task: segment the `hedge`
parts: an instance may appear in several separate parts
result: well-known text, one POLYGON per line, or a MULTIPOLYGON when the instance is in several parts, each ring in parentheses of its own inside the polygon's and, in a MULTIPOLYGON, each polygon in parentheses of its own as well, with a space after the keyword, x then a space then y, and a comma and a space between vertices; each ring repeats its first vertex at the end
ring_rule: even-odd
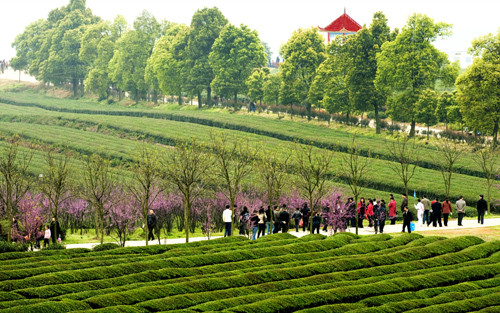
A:
POLYGON ((313 292, 306 294, 281 296, 231 308, 230 312, 271 312, 293 310, 328 304, 356 301, 357 300, 371 296, 399 292, 407 290, 415 290, 459 283, 465 281, 482 279, 491 277, 500 273, 500 263, 481 266, 471 266, 464 269, 459 269, 447 271, 438 271, 434 273, 414 276, 409 280, 406 278, 397 278, 370 284, 342 287, 313 292))
MULTIPOLYGON (((144 301, 150 299, 152 294, 157 297, 164 297, 181 293, 191 293, 209 290, 227 289, 233 287, 247 286, 253 284, 293 279, 312 275, 328 273, 336 271, 344 271, 364 267, 369 267, 384 264, 394 264, 404 261, 401 256, 406 256, 406 252, 387 256, 381 256, 374 258, 366 257, 339 259, 334 262, 329 261, 319 262, 302 266, 284 267, 274 270, 266 270, 248 273, 231 277, 207 278, 192 280, 189 283, 169 284, 165 286, 160 285, 150 286, 139 288, 129 291, 93 297, 87 300, 93 307, 101 307, 109 305, 108 301, 120 304, 131 304, 144 301)), ((469 241, 466 237, 450 239, 445 249, 431 244, 426 249, 428 256, 460 250, 466 247, 483 241, 475 237, 471 237, 469 241)), ((419 253, 415 254, 415 258, 426 253, 420 248, 409 248, 419 253)))
POLYGON ((68 312, 78 310, 88 310, 92 308, 83 302, 80 301, 68 300, 65 299, 60 301, 47 301, 39 303, 22 306, 18 306, 11 308, 3 310, 3 312, 7 313, 12 312, 21 313, 25 312, 30 313, 34 312, 41 313, 51 313, 68 312))
POLYGON ((105 251, 120 248, 121 246, 115 243, 102 243, 104 244, 100 244, 93 247, 92 250, 96 252, 103 251, 105 251))
MULTIPOLYGON (((82 292, 99 288, 108 288, 116 286, 127 285, 136 282, 141 282, 154 281, 168 279, 172 280, 173 277, 187 277, 195 275, 200 275, 241 269, 243 267, 237 262, 226 264, 216 264, 213 266, 177 269, 173 268, 165 268, 155 271, 149 270, 132 275, 119 276, 115 278, 107 279, 102 279, 79 283, 66 283, 63 285, 51 285, 47 284, 36 288, 27 287, 19 291, 30 297, 46 297, 55 296, 68 293, 82 292)), ((350 236, 337 236, 335 240, 331 240, 320 242, 321 252, 330 249, 328 248, 342 247, 350 240, 350 236)), ((286 262, 290 258, 284 250, 279 253, 275 253, 274 249, 265 248, 259 253, 266 252, 266 255, 272 258, 278 258, 279 263, 286 262)), ((240 251, 236 256, 235 252, 212 255, 211 257, 219 257, 223 255, 227 257, 251 256, 253 251, 240 251)), ((250 264, 263 266, 270 263, 268 259, 261 259, 254 256, 252 262, 243 264, 245 269, 250 264)), ((191 260, 196 259, 200 262, 213 263, 209 256, 210 255, 190 257, 191 260)), ((311 243, 304 246, 303 252, 314 251, 318 249, 318 245, 311 243)), ((158 266, 158 262, 163 262, 159 265, 173 261, 171 259, 156 261, 158 266)), ((174 265, 178 263, 177 259, 181 262, 187 258, 172 258, 177 260, 174 265)), ((190 280, 190 278, 184 278, 183 281, 190 280)), ((400 239, 399 242, 404 242, 404 239, 400 239)), ((301 254, 291 256, 291 257, 300 256, 301 254)), ((307 259, 307 256, 300 258, 307 259)), ((280 250, 285 249, 281 246, 280 250)), ((182 264, 183 267, 187 264, 182 264)), ((23 285, 30 285, 25 283, 23 285)), ((226 275, 225 273, 220 275, 226 275)))

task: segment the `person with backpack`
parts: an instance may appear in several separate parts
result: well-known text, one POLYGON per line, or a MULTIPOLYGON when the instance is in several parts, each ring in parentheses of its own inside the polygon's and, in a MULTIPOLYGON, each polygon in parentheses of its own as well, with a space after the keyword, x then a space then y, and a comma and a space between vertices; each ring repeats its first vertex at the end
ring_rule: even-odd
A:
POLYGON ((317 234, 319 234, 319 230, 321 225, 321 222, 322 220, 319 212, 316 212, 313 217, 312 222, 312 234, 314 234, 314 231, 317 230, 317 234))
POLYGON ((385 203, 384 199, 380 200, 380 204, 375 207, 374 210, 374 222, 375 234, 377 234, 378 230, 382 235, 385 224, 386 219, 387 215, 387 212, 385 204, 385 203))
POLYGON ((252 228, 252 240, 256 240, 257 230, 258 232, 259 226, 259 221, 260 219, 257 213, 258 212, 254 212, 253 211, 252 216, 250 219, 250 224, 252 228))
POLYGON ((294 220, 295 224, 296 232, 299 232, 299 227, 300 221, 302 218, 302 213, 300 212, 300 208, 296 208, 296 211, 292 214, 291 218, 294 220))
POLYGON ((245 205, 243 208, 243 210, 240 214, 240 220, 239 218, 240 224, 239 231, 239 235, 249 235, 249 232, 248 225, 250 217, 248 209, 245 205))
POLYGON ((257 238, 259 238, 262 233, 262 237, 263 236, 265 235, 267 219, 263 207, 260 207, 260 209, 258 213, 259 220, 258 225, 258 231, 257 238))

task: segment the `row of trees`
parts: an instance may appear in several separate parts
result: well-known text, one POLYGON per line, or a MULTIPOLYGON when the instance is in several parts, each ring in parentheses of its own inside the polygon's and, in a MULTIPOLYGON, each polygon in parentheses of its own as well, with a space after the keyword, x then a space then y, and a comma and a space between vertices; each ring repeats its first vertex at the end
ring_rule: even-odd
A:
POLYGON ((181 103, 183 93, 197 96, 201 106, 201 92, 206 92, 208 105, 212 97, 212 88, 220 95, 236 98, 246 87, 245 82, 254 68, 262 68, 266 63, 266 53, 270 57, 269 47, 260 41, 257 32, 244 25, 237 27, 231 24, 217 8, 205 8, 196 12, 193 16, 190 26, 163 21, 158 22, 154 16, 147 11, 143 11, 130 28, 123 16, 117 16, 113 22, 105 21, 92 14, 91 10, 85 7, 85 0, 70 0, 69 5, 51 11, 47 19, 41 19, 29 25, 16 39, 12 45, 17 50, 17 56, 10 61, 14 69, 29 69, 31 75, 35 76, 38 80, 55 84, 72 83, 75 98, 78 93, 78 85, 85 83, 85 90, 98 94, 102 100, 108 98, 113 90, 117 90, 120 99, 126 91, 135 101, 151 96, 155 103, 159 92, 168 95, 177 95, 181 103))
MULTIPOLYGON (((83 223, 94 225, 102 242, 105 232, 115 231, 123 244, 126 237, 138 224, 144 224, 144 231, 148 233, 147 216, 151 208, 155 209, 162 218, 157 228, 171 231, 174 222, 186 232, 186 241, 199 224, 208 236, 215 229, 222 229, 220 215, 225 205, 240 205, 244 203, 251 209, 288 203, 296 207, 305 203, 314 210, 319 211, 324 205, 323 200, 338 197, 344 202, 346 192, 335 190, 328 181, 334 177, 331 168, 334 152, 297 144, 294 151, 274 153, 256 147, 235 137, 229 137, 224 133, 212 133, 209 143, 201 143, 195 139, 177 143, 175 147, 160 151, 157 146, 141 141, 135 152, 136 162, 129 167, 133 177, 118 176, 117 170, 103 154, 94 154, 83 159, 83 177, 76 181, 71 155, 48 147, 44 155, 43 174, 36 178, 28 171, 36 148, 18 137, 8 138, 0 156, 0 198, 3 214, 12 230, 12 218, 20 212, 33 217, 25 203, 36 203, 33 207, 38 213, 41 203, 49 218, 66 219, 66 224, 71 223, 73 228, 82 228, 83 223), (249 180, 251 192, 242 193, 242 185, 248 185, 249 180)), ((366 176, 371 168, 373 158, 361 156, 364 150, 356 143, 355 136, 347 152, 342 154, 339 174, 350 188, 349 192, 356 201, 368 184, 366 176)), ((408 194, 408 185, 412 179, 419 161, 420 150, 414 139, 405 136, 386 143, 393 159, 390 166, 403 183, 404 193, 408 194)), ((437 160, 444 183, 446 197, 450 194, 453 173, 459 159, 463 157, 466 150, 462 144, 445 140, 436 151, 441 157, 437 160)), ((500 155, 496 149, 487 147, 477 147, 473 159, 483 171, 487 185, 487 200, 491 203, 491 188, 500 172, 500 155)), ((332 224, 343 229, 339 224, 349 212, 342 206, 329 207, 336 210, 329 219, 332 224)), ((38 224, 31 224, 34 231, 38 224)))

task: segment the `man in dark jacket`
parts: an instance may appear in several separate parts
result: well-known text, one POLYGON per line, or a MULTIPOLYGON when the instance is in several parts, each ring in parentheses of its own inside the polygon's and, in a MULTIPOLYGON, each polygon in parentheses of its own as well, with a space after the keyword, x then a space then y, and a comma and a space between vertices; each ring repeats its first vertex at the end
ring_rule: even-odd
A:
POLYGON ((274 218, 273 223, 273 234, 279 233, 280 229, 281 231, 280 213, 279 209, 276 205, 274 208, 273 217, 274 218))
POLYGON ((478 223, 484 224, 484 217, 485 213, 487 210, 487 203, 484 199, 483 195, 480 195, 480 198, 477 203, 478 221, 478 223))
POLYGON ((305 231, 308 227, 309 220, 310 214, 310 209, 307 207, 307 203, 304 203, 302 208, 301 210, 303 222, 303 229, 304 233, 305 231))
POLYGON ((408 209, 407 207, 404 207, 403 212, 403 227, 402 232, 405 232, 405 227, 407 227, 408 233, 411 233, 411 228, 412 214, 408 209))
POLYGON ((312 220, 312 234, 314 234, 314 231, 317 230, 318 235, 322 219, 319 212, 316 212, 313 217, 312 220))
POLYGON ((432 213, 432 217, 433 227, 437 227, 437 224, 439 224, 439 227, 442 227, 441 216, 441 204, 438 199, 439 198, 436 198, 434 203, 431 205, 432 213))
POLYGON ((148 235, 148 241, 150 240, 154 240, 154 233, 153 235, 154 228, 156 225, 156 215, 155 215, 153 210, 150 210, 150 214, 147 217, 148 235))
POLYGON ((61 232, 60 230, 60 226, 56 218, 52 218, 52 221, 50 225, 51 237, 52 243, 55 244, 57 240, 58 236, 61 232))
POLYGON ((297 232, 299 231, 299 227, 300 221, 302 217, 302 215, 300 211, 300 208, 296 208, 296 210, 292 215, 292 219, 294 219, 296 231, 297 232))
POLYGON ((282 232, 286 234, 289 228, 290 216, 288 212, 285 210, 287 209, 286 204, 283 204, 279 217, 279 219, 281 223, 282 232))
POLYGON ((408 207, 408 201, 407 196, 406 194, 402 194, 403 200, 401 204, 401 208, 400 206, 402 212, 403 212, 405 207, 408 207))

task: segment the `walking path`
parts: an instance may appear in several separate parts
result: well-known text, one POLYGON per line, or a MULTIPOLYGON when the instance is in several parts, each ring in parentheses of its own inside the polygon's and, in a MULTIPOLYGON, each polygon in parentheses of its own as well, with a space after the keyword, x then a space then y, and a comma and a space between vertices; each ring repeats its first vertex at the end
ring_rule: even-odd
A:
MULTIPOLYGON (((491 226, 500 226, 500 218, 485 219, 484 224, 482 225, 477 223, 477 219, 467 220, 463 220, 463 226, 458 226, 456 217, 448 222, 448 226, 439 227, 425 226, 416 226, 415 232, 417 233, 422 231, 464 229, 479 228, 491 226)), ((402 231, 402 224, 390 225, 385 224, 384 233, 397 233, 402 231)), ((67 244, 65 247, 69 249, 74 248, 87 248, 91 249, 99 243, 85 243, 83 244, 67 244)), ((185 243, 185 238, 175 238, 173 239, 161 240, 161 244, 172 244, 185 243)), ((358 230, 359 235, 370 235, 375 234, 374 228, 365 226, 365 227, 358 230)), ((146 241, 126 241, 126 247, 139 246, 144 246, 146 241)), ((307 235, 308 231, 304 232, 300 229, 297 233, 294 228, 289 231, 290 234, 300 237, 307 235)), ((204 237, 196 237, 188 239, 191 242, 206 240, 206 238, 204 237)), ((158 245, 158 240, 148 242, 149 245, 158 245)), ((355 234, 355 228, 349 228, 347 231, 355 234)), ((211 239, 221 238, 220 236, 211 237, 211 239)), ((321 230, 320 234, 328 234, 322 231, 321 230)))

